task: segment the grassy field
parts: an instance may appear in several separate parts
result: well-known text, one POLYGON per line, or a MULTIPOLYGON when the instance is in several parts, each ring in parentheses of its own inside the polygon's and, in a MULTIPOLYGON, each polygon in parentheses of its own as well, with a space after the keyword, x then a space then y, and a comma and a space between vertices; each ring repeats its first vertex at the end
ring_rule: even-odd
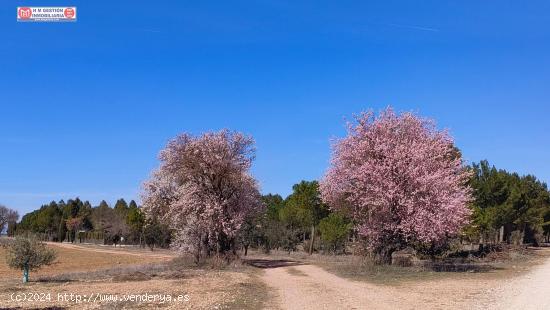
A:
MULTIPOLYGON (((31 279, 36 279, 42 276, 73 272, 96 270, 111 267, 118 265, 125 265, 142 264, 146 263, 163 261, 167 259, 145 255, 141 256, 136 255, 118 254, 92 251, 88 251, 81 249, 68 248, 57 246, 49 246, 57 251, 58 257, 55 263, 40 270, 31 273, 31 279)), ((17 270, 10 269, 5 262, 5 249, 0 247, 0 274, 3 280, 8 279, 15 279, 19 280, 22 276, 22 272, 17 270)))
POLYGON ((0 250, 0 307, 21 307, 26 308, 63 307, 83 309, 91 308, 144 308, 158 306, 169 309, 258 309, 267 298, 266 288, 258 278, 258 270, 239 264, 220 270, 214 270, 207 265, 197 268, 189 258, 174 258, 171 252, 152 252, 148 250, 132 249, 118 249, 96 246, 68 246, 48 245, 58 251, 58 259, 54 264, 39 271, 31 272, 31 283, 21 284, 21 272, 9 269, 5 263, 5 250, 0 250), (13 301, 17 296, 34 300, 13 301), (117 297, 118 301, 106 300, 117 297), (168 303, 168 294, 172 300, 168 303), (128 300, 134 296, 137 300, 128 300), (151 300, 143 302, 147 297, 151 300))

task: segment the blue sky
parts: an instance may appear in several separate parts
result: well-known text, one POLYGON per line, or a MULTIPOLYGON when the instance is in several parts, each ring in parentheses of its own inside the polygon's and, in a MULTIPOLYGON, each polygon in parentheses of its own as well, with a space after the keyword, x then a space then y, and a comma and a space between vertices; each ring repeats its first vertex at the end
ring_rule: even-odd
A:
POLYGON ((55 3, 78 6, 78 23, 16 23, 16 6, 50 5, 44 1, 2 1, 0 15, 0 203, 16 209, 22 214, 50 201, 79 196, 96 204, 103 198, 112 204, 118 197, 138 198, 141 183, 158 164, 156 156, 167 140, 182 132, 200 133, 209 130, 228 128, 252 134, 257 141, 257 158, 253 170, 264 192, 289 193, 292 185, 302 179, 319 179, 328 165, 331 138, 345 135, 344 121, 354 113, 391 105, 400 111, 412 111, 435 119, 441 128, 449 128, 468 162, 486 159, 503 169, 532 174, 550 182, 550 101, 550 1, 250 1, 194 1, 72 1, 55 3))

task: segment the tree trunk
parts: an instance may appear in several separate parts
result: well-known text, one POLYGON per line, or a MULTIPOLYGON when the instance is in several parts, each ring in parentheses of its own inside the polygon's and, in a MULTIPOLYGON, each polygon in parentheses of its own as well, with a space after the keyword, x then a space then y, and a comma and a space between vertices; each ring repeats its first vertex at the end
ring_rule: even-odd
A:
POLYGON ((382 262, 385 264, 391 265, 392 261, 392 255, 394 251, 393 249, 388 249, 383 252, 381 256, 382 262))
POLYGON ((25 264, 23 271, 23 283, 27 283, 29 280, 29 271, 28 264, 25 264))
POLYGON ((310 256, 313 252, 313 249, 315 237, 315 225, 312 225, 311 228, 311 240, 309 250, 309 251, 310 256))
POLYGON ((430 258, 432 262, 435 262, 436 256, 435 249, 435 245, 433 241, 430 246, 430 258))
POLYGON ((197 249, 195 255, 195 262, 198 266, 200 263, 200 261, 202 249, 202 236, 199 236, 197 245, 197 249))
POLYGON ((479 247, 478 247, 480 252, 483 252, 484 251, 485 243, 483 232, 480 236, 479 247))
POLYGON ((198 265, 199 265, 200 261, 200 252, 197 248, 195 255, 195 264, 198 265))
POLYGON ((391 265, 392 261, 392 254, 396 251, 401 248, 400 244, 388 240, 386 245, 381 247, 375 252, 373 253, 376 261, 379 263, 384 264, 391 265))
POLYGON ((244 245, 244 250, 245 248, 244 255, 245 256, 247 256, 248 247, 250 247, 248 245, 244 245))
POLYGON ((205 248, 206 257, 210 257, 211 255, 211 248, 208 241, 209 237, 207 233, 204 237, 203 242, 204 250, 205 248))
POLYGON ((519 245, 523 245, 524 244, 525 232, 526 228, 526 224, 523 224, 521 227, 520 231, 519 244, 519 245))

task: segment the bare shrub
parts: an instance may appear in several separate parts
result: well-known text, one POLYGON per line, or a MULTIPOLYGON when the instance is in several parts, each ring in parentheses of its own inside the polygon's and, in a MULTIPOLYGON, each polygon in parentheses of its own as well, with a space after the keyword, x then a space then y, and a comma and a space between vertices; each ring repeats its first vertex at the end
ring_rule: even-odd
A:
POLYGON ((151 278, 152 277, 142 272, 138 272, 116 275, 112 278, 113 282, 117 282, 136 281, 143 281, 150 280, 151 278))

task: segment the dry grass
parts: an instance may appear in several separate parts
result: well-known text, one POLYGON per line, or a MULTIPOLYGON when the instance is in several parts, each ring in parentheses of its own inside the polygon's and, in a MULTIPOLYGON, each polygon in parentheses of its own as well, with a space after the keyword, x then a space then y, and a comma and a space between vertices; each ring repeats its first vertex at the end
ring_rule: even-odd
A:
POLYGON ((303 276, 301 277, 308 276, 305 273, 293 267, 288 267, 286 271, 291 275, 298 276, 303 276))
MULTIPOLYGON (((238 260, 228 264, 222 264, 220 271, 212 269, 218 262, 207 261, 198 268, 190 257, 177 257, 172 259, 174 253, 159 253, 136 249, 117 249, 115 253, 111 248, 92 246, 86 248, 78 247, 61 247, 50 244, 58 251, 58 262, 37 272, 31 272, 31 282, 25 285, 20 283, 21 272, 9 269, 3 260, 0 264, 0 307, 35 307, 102 308, 143 308, 160 307, 170 309, 259 309, 268 298, 266 286, 258 279, 258 271, 250 267, 242 265, 238 260), (69 301, 57 301, 57 295, 66 293, 90 296, 92 294, 126 294, 151 295, 156 294, 176 296, 189 295, 189 301, 166 303, 155 302, 143 303, 128 301, 85 303, 76 303, 69 301), (54 302, 37 301, 15 302, 10 301, 12 293, 50 293, 54 302)), ((5 250, 0 250, 0 259, 4 259, 5 250)))
POLYGON ((250 276, 247 280, 238 283, 232 287, 227 288, 227 292, 235 294, 233 298, 220 305, 220 309, 265 309, 269 302, 274 298, 274 294, 260 278, 261 271, 257 270, 250 270, 246 273, 250 276))
MULTIPOLYGON (((57 246, 47 245, 55 249, 59 256, 54 263, 30 274, 31 278, 38 278, 42 276, 52 275, 71 272, 84 272, 117 266, 124 266, 136 264, 165 261, 165 258, 152 257, 145 255, 141 256, 135 255, 129 255, 122 253, 118 254, 90 251, 86 251, 79 249, 66 248, 57 246)), ((6 250, 0 247, 0 275, 3 280, 10 279, 20 279, 22 275, 21 271, 10 269, 5 262, 6 250)))
MULTIPOLYGON (((426 281, 449 278, 455 278, 463 275, 466 273, 448 272, 437 272, 429 269, 418 267, 405 267, 375 264, 372 260, 364 257, 351 256, 337 257, 339 258, 317 260, 315 264, 336 275, 354 280, 372 282, 370 283, 385 285, 398 285, 407 282, 411 282, 426 281)), ((473 273, 468 273, 468 277, 471 277, 473 273)))
POLYGON ((447 280, 497 280, 525 273, 535 265, 542 263, 550 256, 550 251, 540 250, 532 248, 521 251, 511 251, 498 255, 498 259, 491 257, 487 259, 477 259, 465 261, 429 263, 421 267, 404 267, 376 264, 371 260, 365 257, 351 256, 326 256, 312 257, 311 261, 328 271, 343 277, 355 280, 371 282, 376 284, 391 285, 399 285, 414 282, 420 283, 428 281, 447 280))
POLYGON ((196 274, 192 277, 180 279, 155 279, 140 281, 133 279, 129 281, 111 281, 107 280, 99 281, 65 282, 36 282, 26 285, 18 284, 0 288, 0 306, 14 307, 18 306, 25 307, 41 307, 52 306, 78 308, 88 308, 105 307, 110 309, 117 308, 165 307, 172 309, 185 309, 228 308, 234 303, 241 303, 242 297, 247 291, 242 289, 252 284, 250 278, 247 274, 238 272, 225 272, 211 271, 196 274), (157 294, 162 295, 170 294, 171 296, 188 295, 190 301, 166 304, 159 301, 146 303, 127 301, 84 303, 77 304, 71 301, 57 300, 58 294, 72 294, 87 297, 98 294, 105 295, 118 295, 131 294, 142 295, 146 294, 151 295, 157 294), (50 293, 54 300, 50 303, 42 301, 22 302, 10 302, 10 296, 11 292, 22 293, 50 293))

